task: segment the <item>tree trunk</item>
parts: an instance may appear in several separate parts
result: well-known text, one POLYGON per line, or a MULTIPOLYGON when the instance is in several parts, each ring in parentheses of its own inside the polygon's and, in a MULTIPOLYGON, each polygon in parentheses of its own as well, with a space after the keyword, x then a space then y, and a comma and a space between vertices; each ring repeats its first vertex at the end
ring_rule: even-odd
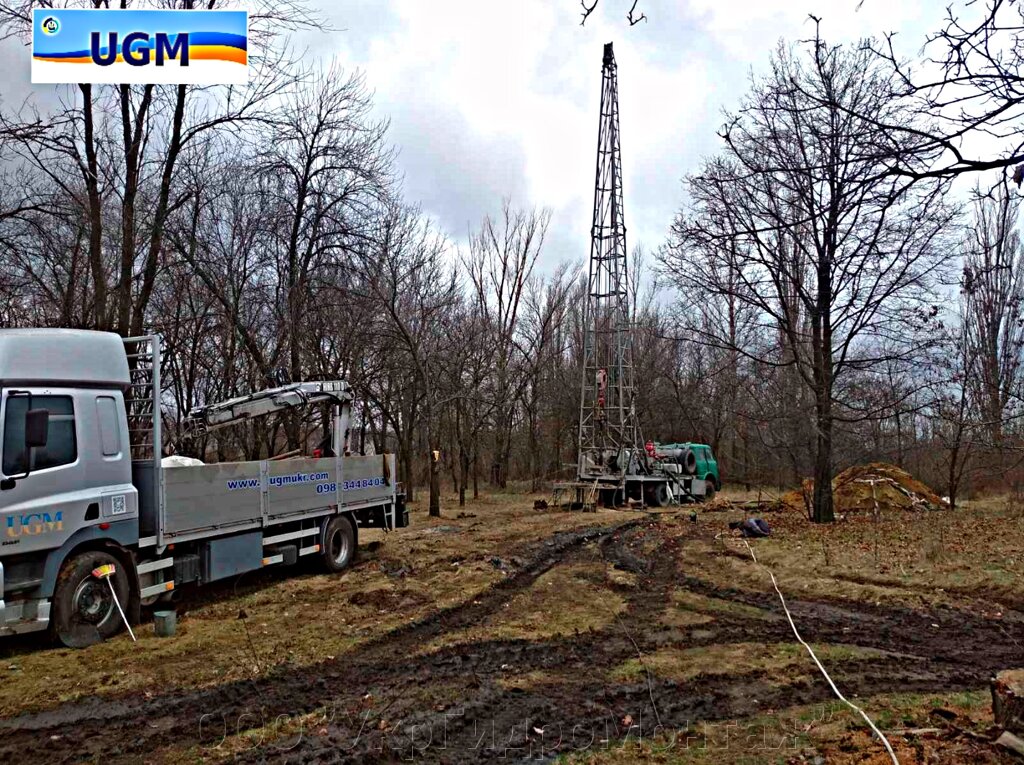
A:
POLYGON ((401 464, 407 500, 411 502, 415 500, 415 485, 413 463, 411 438, 406 432, 399 442, 399 450, 402 466, 401 464))
POLYGON ((172 122, 172 131, 161 177, 161 183, 153 219, 149 245, 138 296, 134 306, 131 321, 131 330, 134 335, 144 334, 145 320, 145 313, 155 286, 159 263, 163 247, 166 222, 171 210, 170 196, 176 163, 183 147, 183 127, 187 85, 178 85, 176 93, 175 107, 172 122))
POLYGON ((100 330, 108 330, 110 325, 107 313, 107 284, 103 256, 102 206, 99 188, 98 169, 98 160, 95 139, 92 92, 90 84, 83 84, 79 86, 83 96, 83 118, 86 165, 83 171, 88 201, 89 233, 89 263, 94 285, 94 327, 100 330))
POLYGON ((958 444, 951 449, 947 485, 947 495, 949 499, 949 508, 952 512, 956 510, 956 504, 959 487, 959 477, 957 467, 957 463, 960 449, 958 444))
POLYGON ((1015 734, 1019 736, 1024 735, 1024 669, 1000 671, 993 680, 991 688, 993 713, 997 725, 1004 730, 1015 734))
POLYGON ((476 447, 474 447, 473 464, 473 496, 474 500, 479 499, 479 466, 478 451, 476 447))
POLYGON ((440 466, 439 451, 437 450, 434 437, 429 438, 429 452, 428 456, 429 464, 429 515, 432 517, 440 517, 440 482, 439 478, 440 466))
POLYGON ((459 506, 464 507, 466 503, 466 491, 468 482, 469 466, 469 455, 464 445, 460 445, 460 453, 459 457, 460 469, 460 477, 458 493, 459 495, 459 506))
POLYGON ((832 485, 832 431, 831 398, 827 392, 818 394, 817 419, 818 433, 814 476, 813 521, 819 523, 829 523, 834 521, 834 511, 832 485))

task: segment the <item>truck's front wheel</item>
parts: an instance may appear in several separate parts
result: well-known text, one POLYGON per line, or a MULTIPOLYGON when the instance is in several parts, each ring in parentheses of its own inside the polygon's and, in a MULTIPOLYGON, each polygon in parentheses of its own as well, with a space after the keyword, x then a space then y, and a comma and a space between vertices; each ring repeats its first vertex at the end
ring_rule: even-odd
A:
POLYGON ((127 575, 119 561, 106 552, 91 551, 77 555, 66 561, 59 575, 53 602, 52 624, 54 633, 61 643, 70 648, 82 648, 112 637, 124 626, 111 589, 111 583, 123 608, 128 601, 130 589, 127 575), (110 583, 94 575, 93 571, 104 566, 114 566, 114 573, 110 575, 110 583))
POLYGON ((327 524, 324 531, 324 536, 321 554, 325 568, 330 572, 336 573, 342 571, 348 567, 354 557, 356 546, 355 531, 350 519, 345 516, 335 516, 327 524))

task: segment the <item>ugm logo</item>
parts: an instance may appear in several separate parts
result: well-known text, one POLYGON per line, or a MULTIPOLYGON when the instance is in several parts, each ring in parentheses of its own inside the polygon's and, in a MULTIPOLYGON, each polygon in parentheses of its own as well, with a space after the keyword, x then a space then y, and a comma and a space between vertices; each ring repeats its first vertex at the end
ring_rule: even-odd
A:
POLYGON ((102 46, 101 33, 95 31, 90 34, 90 56, 93 62, 100 66, 108 66, 115 63, 119 60, 118 50, 121 49, 120 59, 132 66, 147 66, 151 59, 151 52, 155 51, 155 66, 163 66, 166 59, 179 58, 179 63, 183 66, 189 66, 189 33, 182 32, 172 35, 158 31, 152 38, 147 32, 132 32, 124 36, 119 47, 119 37, 117 32, 108 32, 106 50, 102 46))
POLYGON ((33 83, 193 84, 246 84, 248 80, 248 16, 245 10, 220 10, 37 8, 33 10, 32 77, 33 83))
POLYGON ((6 536, 10 538, 17 538, 23 536, 36 536, 50 532, 63 530, 63 523, 62 512, 58 511, 53 515, 47 512, 12 515, 6 518, 6 536))

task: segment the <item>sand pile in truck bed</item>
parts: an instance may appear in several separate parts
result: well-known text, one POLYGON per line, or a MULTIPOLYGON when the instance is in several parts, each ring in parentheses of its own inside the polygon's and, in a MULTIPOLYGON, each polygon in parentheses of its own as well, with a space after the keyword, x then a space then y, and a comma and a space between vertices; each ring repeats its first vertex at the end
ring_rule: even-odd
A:
MULTIPOLYGON (((871 463, 851 467, 837 475, 833 480, 835 512, 839 514, 854 512, 874 512, 876 500, 879 511, 909 510, 938 510, 946 506, 939 496, 927 486, 902 469, 888 463, 871 463)), ((801 488, 790 491, 779 498, 779 503, 787 508, 804 512, 813 497, 814 481, 806 478, 801 488)))

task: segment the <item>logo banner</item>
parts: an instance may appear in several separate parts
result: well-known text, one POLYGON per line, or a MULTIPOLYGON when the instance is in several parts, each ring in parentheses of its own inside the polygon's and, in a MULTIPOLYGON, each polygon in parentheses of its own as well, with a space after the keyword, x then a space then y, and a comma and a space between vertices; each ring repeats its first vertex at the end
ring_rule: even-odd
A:
POLYGON ((248 80, 248 12, 243 10, 67 9, 37 9, 33 9, 32 42, 32 82, 36 84, 84 83, 135 84, 246 84, 248 80))

